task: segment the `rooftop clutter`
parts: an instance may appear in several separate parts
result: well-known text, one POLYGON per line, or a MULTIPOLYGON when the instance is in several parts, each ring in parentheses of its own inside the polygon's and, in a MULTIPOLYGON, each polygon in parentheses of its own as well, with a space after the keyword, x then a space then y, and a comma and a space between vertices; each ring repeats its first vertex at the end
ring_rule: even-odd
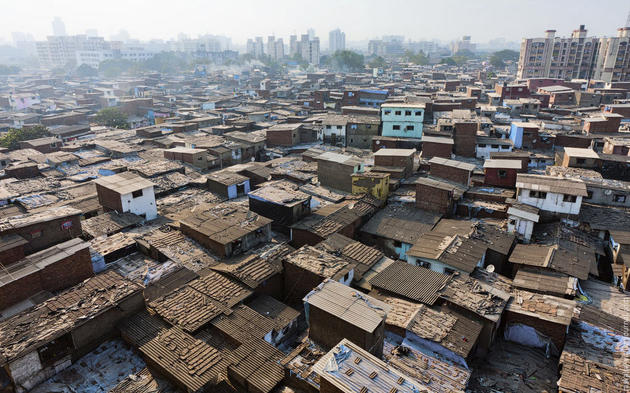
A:
MULTIPOLYGON (((0 139, 8 129, 40 129, 39 136, 0 149, 0 390, 49 392, 65 383, 74 392, 93 385, 110 392, 371 392, 559 391, 563 392, 626 391, 622 366, 630 355, 630 338, 622 326, 630 322, 628 283, 630 275, 630 193, 627 82, 547 77, 516 78, 516 63, 500 67, 472 58, 462 65, 441 64, 416 65, 390 54, 381 69, 346 73, 322 66, 312 73, 286 62, 291 73, 260 66, 168 74, 142 73, 129 77, 59 78, 46 74, 10 75, 0 89, 0 139), (128 120, 120 129, 99 123, 99 111, 112 107, 128 120)), ((390 47, 373 41, 374 52, 390 47)), ((209 61, 226 61, 216 53, 209 61)))

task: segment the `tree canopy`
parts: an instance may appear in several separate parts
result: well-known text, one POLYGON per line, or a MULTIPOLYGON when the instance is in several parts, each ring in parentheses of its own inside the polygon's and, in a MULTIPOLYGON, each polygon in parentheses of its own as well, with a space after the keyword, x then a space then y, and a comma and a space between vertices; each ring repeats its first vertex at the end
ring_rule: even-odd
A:
POLYGON ((379 56, 378 56, 374 58, 368 63, 368 64, 370 68, 384 68, 387 66, 387 62, 386 61, 383 57, 379 56))
POLYGON ((519 58, 519 52, 512 50, 505 50, 497 51, 492 54, 489 59, 490 63, 495 67, 500 68, 504 67, 506 61, 517 61, 519 58))
POLYGON ((20 68, 18 66, 10 65, 4 65, 0 64, 0 75, 11 75, 16 74, 20 72, 20 68))
POLYGON ((355 52, 347 50, 338 51, 333 54, 324 60, 326 65, 330 66, 333 69, 344 72, 358 72, 364 70, 364 56, 355 52))
POLYGON ((425 55, 423 51, 419 51, 418 53, 415 53, 409 50, 408 50, 406 51, 405 52, 404 57, 406 61, 411 62, 417 65, 425 65, 429 64, 429 58, 425 55))
POLYGON ((91 77, 98 76, 98 70, 84 63, 79 66, 75 71, 77 76, 82 77, 91 77))
POLYGON ((9 129, 7 133, 0 137, 0 146, 9 148, 10 149, 15 149, 19 148, 19 142, 29 140, 50 136, 50 134, 47 129, 47 128, 41 125, 37 125, 32 127, 25 127, 20 129, 14 128, 9 129))
POLYGON ((127 115, 122 112, 117 108, 113 107, 108 107, 110 108, 105 108, 99 111, 96 116, 96 122, 100 125, 117 128, 128 128, 127 115))

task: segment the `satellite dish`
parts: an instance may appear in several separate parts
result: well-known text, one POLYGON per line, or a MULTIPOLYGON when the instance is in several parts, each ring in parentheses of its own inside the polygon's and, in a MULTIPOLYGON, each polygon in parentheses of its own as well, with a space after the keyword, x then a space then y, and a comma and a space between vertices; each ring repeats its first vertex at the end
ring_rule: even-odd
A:
POLYGON ((496 270, 495 269, 494 265, 489 265, 486 267, 486 271, 490 273, 492 273, 496 270))

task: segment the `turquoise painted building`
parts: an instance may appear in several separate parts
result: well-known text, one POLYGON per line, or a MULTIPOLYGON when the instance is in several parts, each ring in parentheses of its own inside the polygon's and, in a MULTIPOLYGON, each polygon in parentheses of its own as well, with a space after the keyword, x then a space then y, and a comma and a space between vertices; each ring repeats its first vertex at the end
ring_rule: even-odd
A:
POLYGON ((404 138, 422 138, 423 123, 425 108, 424 104, 387 103, 381 105, 382 135, 384 136, 404 138))

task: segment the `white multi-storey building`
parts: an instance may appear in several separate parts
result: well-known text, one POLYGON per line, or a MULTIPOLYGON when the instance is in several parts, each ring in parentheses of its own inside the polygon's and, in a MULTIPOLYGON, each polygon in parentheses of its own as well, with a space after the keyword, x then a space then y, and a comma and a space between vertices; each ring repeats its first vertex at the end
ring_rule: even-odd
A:
POLYGON ((627 49, 630 44, 630 27, 619 28, 617 37, 587 37, 587 31, 582 24, 579 29, 574 30, 571 37, 555 37, 556 30, 547 30, 544 38, 526 38, 522 40, 518 68, 518 78, 555 78, 568 80, 573 79, 587 79, 602 80, 606 82, 629 81, 630 77, 628 70, 630 66, 630 55, 627 49))
POLYGON ((345 50, 345 33, 338 28, 329 32, 329 49, 330 53, 334 53, 338 51, 342 51, 345 50))

